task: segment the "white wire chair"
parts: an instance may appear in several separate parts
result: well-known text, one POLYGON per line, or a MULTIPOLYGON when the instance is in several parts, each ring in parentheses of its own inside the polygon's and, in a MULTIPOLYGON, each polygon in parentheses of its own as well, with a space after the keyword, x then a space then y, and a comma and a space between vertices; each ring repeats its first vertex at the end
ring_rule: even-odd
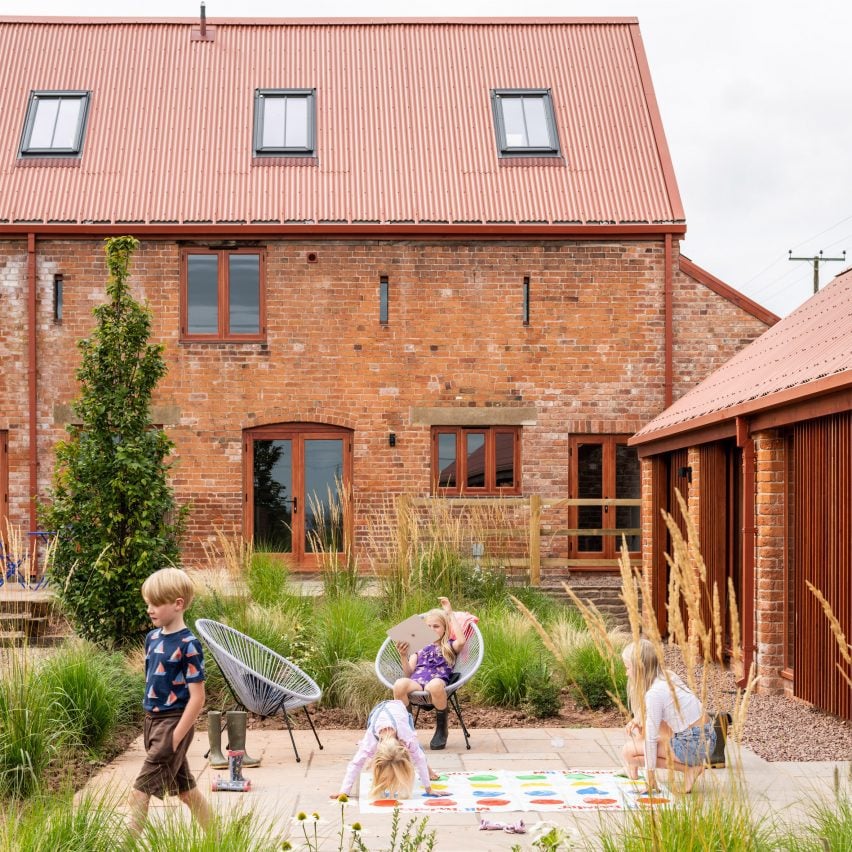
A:
POLYGON ((288 712, 302 707, 319 746, 323 748, 306 705, 317 703, 323 694, 317 683, 296 665, 250 637, 222 623, 208 619, 200 619, 195 622, 195 630, 212 654, 235 701, 240 708, 265 718, 281 712, 287 725, 297 762, 300 761, 288 712))
MULTIPOLYGON (((483 638, 476 624, 472 624, 469 629, 469 636, 456 661, 453 677, 446 687, 449 705, 454 710, 464 734, 466 749, 470 751, 469 732, 464 722, 457 694, 458 690, 473 677, 481 664, 484 652, 483 638)), ((395 681, 405 676, 394 640, 388 637, 378 651, 375 662, 376 675, 383 684, 392 689, 395 681)), ((429 693, 424 690, 409 693, 409 700, 415 709, 415 726, 421 709, 429 711, 434 710, 429 693)))

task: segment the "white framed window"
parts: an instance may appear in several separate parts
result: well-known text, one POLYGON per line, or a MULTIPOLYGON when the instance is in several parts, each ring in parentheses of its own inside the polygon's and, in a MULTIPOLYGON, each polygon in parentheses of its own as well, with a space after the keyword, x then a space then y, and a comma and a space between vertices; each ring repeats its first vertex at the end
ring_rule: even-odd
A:
POLYGON ((555 156, 559 154, 559 144, 550 89, 494 89, 492 93, 492 105, 499 156, 555 156))
POLYGON ((21 140, 20 157, 75 157, 81 155, 91 92, 85 91, 31 91, 21 140))
POLYGON ((315 156, 315 89, 257 89, 255 97, 254 138, 254 156, 315 156))

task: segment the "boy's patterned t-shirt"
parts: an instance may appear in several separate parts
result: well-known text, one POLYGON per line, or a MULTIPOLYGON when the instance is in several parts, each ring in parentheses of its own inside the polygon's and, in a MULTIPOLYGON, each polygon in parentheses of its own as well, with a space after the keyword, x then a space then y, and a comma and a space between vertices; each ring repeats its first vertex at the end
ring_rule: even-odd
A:
POLYGON ((143 706, 147 713, 175 712, 183 710, 189 701, 189 684, 204 682, 204 669, 203 654, 200 642, 188 628, 164 635, 160 627, 148 633, 145 641, 146 663, 146 685, 143 706))

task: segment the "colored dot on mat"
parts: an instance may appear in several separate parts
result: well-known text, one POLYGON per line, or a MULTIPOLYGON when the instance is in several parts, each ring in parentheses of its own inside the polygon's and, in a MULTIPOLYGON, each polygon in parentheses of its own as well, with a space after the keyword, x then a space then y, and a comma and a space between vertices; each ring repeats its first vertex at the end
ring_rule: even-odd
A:
POLYGON ((565 778, 572 780, 590 780, 594 778, 594 776, 583 773, 566 773, 565 778))
POLYGON ((501 806, 510 804, 510 801, 507 799, 479 799, 477 803, 488 807, 501 806))
POLYGON ((502 794, 502 791, 472 790, 472 796, 485 798, 498 797, 502 794))
POLYGON ((455 800, 444 798, 438 798, 434 799, 429 799, 424 803, 428 806, 455 806, 456 804, 455 800))
POLYGON ((483 789, 502 789, 502 785, 498 783, 479 783, 474 786, 483 789))
POLYGON ((583 800, 586 804, 595 805, 604 805, 617 804, 617 800, 610 798, 588 797, 583 800))
POLYGON ((667 804, 669 803, 669 799, 661 797, 640 797, 635 800, 638 802, 645 805, 656 805, 667 804))
POLYGON ((516 778, 523 781, 542 781, 547 780, 545 775, 534 774, 532 775, 517 775, 516 778))
POLYGON ((564 801, 560 799, 544 798, 534 799, 530 800, 530 804, 553 805, 559 805, 564 804, 564 801))
POLYGON ((609 793, 609 791, 604 789, 600 789, 591 785, 590 787, 586 787, 576 790, 577 793, 581 795, 605 795, 609 793))
POLYGON ((372 802, 373 806, 386 807, 395 807, 398 803, 396 799, 380 799, 372 802))
POLYGON ((488 774, 481 774, 469 776, 469 780, 473 782, 484 781, 490 781, 497 780, 498 775, 488 774))
POLYGON ((441 789, 447 789, 448 785, 435 782, 434 781, 431 785, 432 790, 441 789))
POLYGON ((531 790, 525 791, 526 795, 533 796, 550 796, 555 795, 555 790, 547 790, 537 789, 535 790, 531 790))

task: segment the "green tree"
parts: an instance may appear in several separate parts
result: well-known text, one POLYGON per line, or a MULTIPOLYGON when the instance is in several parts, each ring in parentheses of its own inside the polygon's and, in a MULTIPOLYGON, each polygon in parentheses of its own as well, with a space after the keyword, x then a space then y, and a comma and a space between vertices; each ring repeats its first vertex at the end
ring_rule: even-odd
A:
POLYGON ((153 571, 177 561, 184 510, 178 510, 167 478, 173 445, 162 429, 154 428, 149 412, 153 390, 166 371, 161 346, 149 344, 151 320, 149 311, 132 298, 127 284, 129 260, 139 244, 135 238, 127 236, 106 240, 107 265, 110 275, 107 285, 108 301, 93 310, 97 324, 91 336, 78 342, 83 358, 76 375, 82 390, 72 407, 78 422, 68 427, 69 438, 57 445, 53 488, 47 505, 41 507, 42 526, 57 533, 56 553, 50 571, 53 584, 80 634, 106 647, 136 642, 149 624, 139 586, 153 571))

